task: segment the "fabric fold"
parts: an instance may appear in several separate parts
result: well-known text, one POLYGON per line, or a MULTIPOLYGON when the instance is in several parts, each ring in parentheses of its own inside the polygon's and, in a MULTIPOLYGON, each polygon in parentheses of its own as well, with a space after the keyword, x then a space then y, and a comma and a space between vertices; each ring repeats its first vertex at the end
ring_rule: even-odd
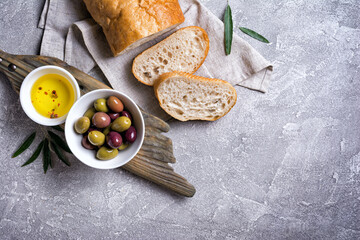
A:
MULTIPOLYGON (((85 6, 81 0, 68 0, 60 1, 49 0, 48 9, 43 11, 42 18, 46 16, 44 36, 41 46, 41 55, 53 56, 61 59, 87 73, 97 64, 113 88, 123 92, 131 97, 145 110, 165 120, 169 117, 159 106, 154 94, 152 87, 146 86, 136 80, 131 71, 133 59, 140 53, 163 39, 176 30, 172 31, 117 57, 113 57, 101 27, 90 18, 85 6), (69 6, 71 2, 71 11, 69 6)), ((202 27, 209 34, 210 46, 208 55, 204 63, 194 75, 223 79, 232 84, 263 92, 268 90, 272 72, 272 65, 246 41, 234 34, 231 54, 226 57, 224 47, 224 23, 196 0, 179 0, 180 4, 185 16, 185 22, 176 29, 194 25, 202 27)))

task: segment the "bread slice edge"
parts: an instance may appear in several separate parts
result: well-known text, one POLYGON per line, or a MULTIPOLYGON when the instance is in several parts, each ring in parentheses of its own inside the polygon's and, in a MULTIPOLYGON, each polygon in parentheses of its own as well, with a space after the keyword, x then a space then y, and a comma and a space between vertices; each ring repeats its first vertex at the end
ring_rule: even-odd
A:
POLYGON ((184 31, 193 29, 197 29, 201 31, 203 34, 205 39, 206 45, 205 53, 202 59, 197 68, 193 69, 195 70, 191 72, 191 74, 195 73, 201 66, 204 62, 208 54, 210 45, 209 38, 207 32, 202 28, 198 26, 189 26, 187 27, 181 28, 177 30, 171 34, 167 37, 156 44, 145 50, 137 56, 134 58, 132 66, 132 72, 136 79, 140 82, 144 84, 149 86, 153 86, 153 84, 150 84, 142 80, 141 77, 136 74, 135 65, 136 60, 141 56, 144 54, 145 54, 156 46, 161 44, 162 43, 168 41, 169 38, 176 33, 177 33, 180 31, 184 31))

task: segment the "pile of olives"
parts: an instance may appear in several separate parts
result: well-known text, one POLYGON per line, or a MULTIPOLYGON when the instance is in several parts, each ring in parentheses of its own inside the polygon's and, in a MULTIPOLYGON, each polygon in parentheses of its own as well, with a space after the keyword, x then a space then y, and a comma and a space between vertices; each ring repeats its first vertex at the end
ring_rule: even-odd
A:
POLYGON ((87 149, 93 150, 97 150, 96 158, 100 160, 108 160, 116 157, 119 151, 126 149, 129 145, 135 141, 137 136, 136 128, 132 125, 132 116, 128 111, 124 110, 124 106, 120 99, 114 96, 111 96, 106 99, 102 98, 98 99, 94 102, 93 106, 86 111, 83 116, 77 120, 74 127, 76 132, 83 135, 82 146, 87 149))

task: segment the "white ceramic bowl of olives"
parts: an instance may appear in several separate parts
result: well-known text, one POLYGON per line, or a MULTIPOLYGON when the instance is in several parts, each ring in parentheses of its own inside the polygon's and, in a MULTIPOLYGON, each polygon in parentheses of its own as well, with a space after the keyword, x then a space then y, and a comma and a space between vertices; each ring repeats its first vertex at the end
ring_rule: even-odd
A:
POLYGON ((140 149, 144 140, 145 130, 144 120, 140 110, 134 101, 126 95, 116 90, 104 89, 98 89, 90 92, 82 96, 73 106, 68 114, 65 125, 65 138, 72 152, 80 161, 89 166, 99 169, 111 169, 120 167, 130 161, 137 153, 140 149))

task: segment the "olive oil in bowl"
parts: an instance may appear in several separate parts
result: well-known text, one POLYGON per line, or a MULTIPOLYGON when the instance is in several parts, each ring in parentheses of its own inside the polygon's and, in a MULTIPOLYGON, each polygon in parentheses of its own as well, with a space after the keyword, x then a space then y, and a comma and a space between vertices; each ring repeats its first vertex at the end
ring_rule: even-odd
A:
POLYGON ((66 78, 60 75, 56 74, 47 74, 42 76, 37 80, 35 82, 31 90, 31 101, 34 107, 38 113, 45 117, 50 118, 56 118, 61 117, 68 113, 71 107, 75 101, 74 91, 72 86, 66 78))
POLYGON ((46 126, 55 126, 64 123, 70 110, 80 96, 80 88, 75 78, 65 69, 57 66, 47 65, 35 69, 28 74, 22 83, 20 90, 20 102, 23 109, 27 116, 37 123, 46 126))

